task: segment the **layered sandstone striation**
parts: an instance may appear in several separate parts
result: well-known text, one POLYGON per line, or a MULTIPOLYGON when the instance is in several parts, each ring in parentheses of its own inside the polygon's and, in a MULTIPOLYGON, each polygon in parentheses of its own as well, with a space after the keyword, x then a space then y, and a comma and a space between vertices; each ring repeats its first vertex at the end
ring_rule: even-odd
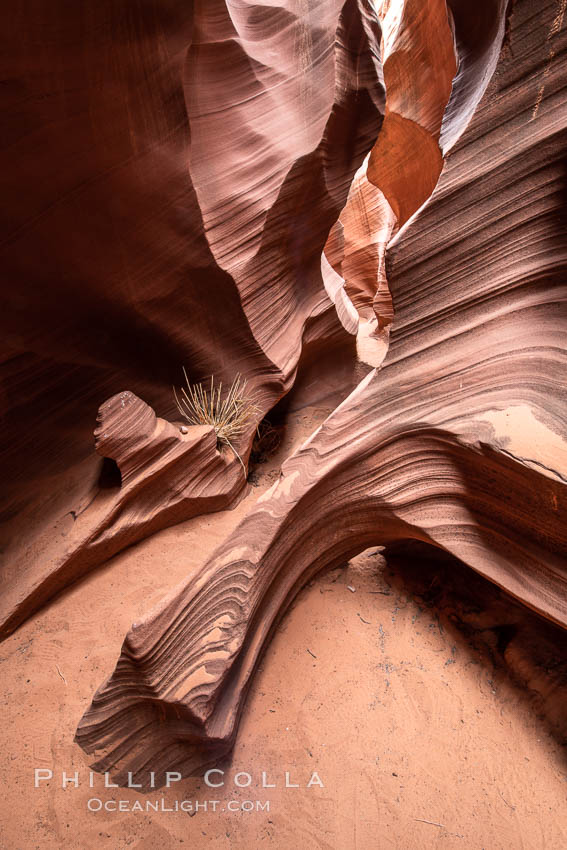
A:
POLYGON ((2 360, 3 428, 2 454, 4 488, 0 509, 3 520, 4 582, 8 590, 1 634, 5 634, 59 589, 123 547, 164 525, 228 504, 245 486, 236 464, 211 462, 206 452, 172 474, 177 490, 190 493, 196 474, 201 480, 199 500, 178 497, 173 510, 165 471, 170 461, 164 454, 161 482, 139 481, 136 503, 122 492, 97 519, 84 506, 103 508, 108 496, 92 444, 92 427, 101 402, 127 389, 167 421, 177 418, 171 387, 181 381, 183 365, 193 383, 210 377, 229 385, 237 373, 245 375, 259 412, 236 448, 246 462, 257 422, 292 386, 299 363, 331 350, 343 331, 321 280, 320 257, 329 230, 345 203, 353 175, 376 138, 385 106, 378 47, 381 27, 367 0, 257 4, 212 0, 139 7, 103 2, 69 9, 67 3, 27 0, 17 11, 6 9, 5 114, 11 135, 6 140, 5 236, 2 259, 11 284, 3 295, 0 325, 5 344, 2 360))
POLYGON ((236 447, 246 464, 257 424, 292 387, 301 369, 315 386, 324 367, 336 370, 345 400, 283 465, 280 477, 206 564, 128 632, 115 671, 96 693, 77 730, 77 742, 120 783, 171 770, 193 773, 231 751, 249 684, 268 639, 296 593, 319 569, 339 565, 371 544, 394 546, 413 540, 461 561, 533 612, 561 627, 567 627, 567 460, 564 411, 566 290, 565 161, 567 134, 564 2, 443 0, 280 0, 263 3, 210 0, 149 6, 26 1, 8 15, 4 96, 9 119, 4 263, 11 279, 0 314, 5 347, 2 359, 5 491, 0 508, 6 535, 0 636, 5 636, 66 586, 125 547, 172 523, 234 504, 246 482, 235 454, 219 451, 212 427, 178 428, 171 390, 185 364, 191 381, 244 375, 259 412, 236 447), (98 408, 94 455, 90 432, 98 408))
POLYGON ((396 316, 382 369, 373 369, 302 447, 284 463, 280 478, 206 565, 128 633, 114 674, 97 692, 77 731, 77 742, 121 782, 151 766, 193 773, 231 749, 249 684, 262 651, 291 599, 318 569, 339 564, 371 544, 393 545, 410 539, 454 556, 546 619, 567 627, 567 461, 564 414, 566 269, 564 159, 567 119, 563 6, 544 2, 536 13, 528 0, 518 0, 510 11, 502 4, 483 4, 480 24, 471 33, 471 13, 463 3, 451 6, 445 38, 437 3, 420 4, 421 14, 437 25, 424 24, 423 65, 429 69, 431 38, 438 39, 446 62, 420 104, 404 103, 395 81, 416 74, 412 91, 419 92, 423 70, 411 34, 418 25, 411 1, 403 9, 413 23, 404 37, 405 18, 391 20, 382 45, 409 44, 407 66, 403 55, 392 64, 391 131, 413 121, 406 149, 384 148, 381 161, 372 160, 386 126, 386 118, 372 154, 358 175, 325 250, 321 267, 346 329, 359 335, 362 321, 375 323, 372 335, 387 326, 389 319, 382 307, 388 286, 396 316), (388 163, 425 149, 423 182, 388 173, 388 163), (349 256, 349 232, 369 208, 379 212, 349 256), (362 270, 371 262, 369 276, 341 273, 353 257, 362 270), (449 154, 435 188, 442 161, 430 140, 449 154), (413 220, 425 197, 425 182, 434 196, 413 220), (451 57, 456 80, 450 89, 451 57))
POLYGON ((228 456, 218 450, 216 434, 212 426, 179 427, 158 417, 148 405, 130 392, 122 392, 101 405, 95 437, 96 452, 117 464, 113 482, 111 466, 107 487, 101 486, 92 500, 69 519, 69 524, 61 536, 51 530, 37 536, 24 559, 14 566, 18 571, 5 574, 6 586, 0 605, 0 634, 7 635, 51 597, 86 571, 108 559, 121 549, 159 529, 195 515, 220 509, 231 503, 242 489, 243 474, 241 466, 232 453, 228 456))

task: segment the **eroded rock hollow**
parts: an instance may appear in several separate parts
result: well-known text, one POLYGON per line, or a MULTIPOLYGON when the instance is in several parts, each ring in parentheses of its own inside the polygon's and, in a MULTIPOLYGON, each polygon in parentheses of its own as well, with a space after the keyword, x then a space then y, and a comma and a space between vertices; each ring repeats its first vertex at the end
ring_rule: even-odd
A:
POLYGON ((2 621, 5 636, 67 585, 123 548, 166 525, 234 503, 247 484, 237 453, 247 463, 257 424, 289 392, 302 368, 334 374, 345 399, 283 466, 280 477, 211 558, 128 632, 115 671, 96 693, 77 730, 77 741, 118 783, 172 770, 193 774, 231 750, 252 674, 289 601, 318 570, 339 565, 368 546, 416 541, 452 555, 550 622, 567 627, 566 277, 565 160, 567 126, 564 6, 555 2, 438 0, 238 3, 231 0, 196 0, 130 11, 110 3, 72 10, 59 30, 57 10, 49 9, 51 37, 29 62, 45 22, 37 11, 37 32, 12 48, 29 70, 26 84, 38 95, 21 105, 16 90, 12 215, 4 259, 20 284, 9 291, 2 317, 8 346, 4 361, 6 494, 3 504, 7 542, 2 621), (257 409, 234 450, 219 447, 211 427, 180 429, 170 387, 179 382, 182 364, 194 381, 245 375, 257 409), (42 190, 23 197, 17 155, 34 150, 32 174, 42 190), (100 405, 95 450, 116 467, 112 485, 105 486, 88 432, 100 405), (84 34, 57 76, 55 56, 78 31, 84 34))

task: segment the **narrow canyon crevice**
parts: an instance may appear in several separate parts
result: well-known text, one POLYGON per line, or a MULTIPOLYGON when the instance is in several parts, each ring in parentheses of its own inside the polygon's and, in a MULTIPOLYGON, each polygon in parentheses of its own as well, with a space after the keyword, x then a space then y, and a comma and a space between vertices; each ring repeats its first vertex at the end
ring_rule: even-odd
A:
POLYGON ((565 419, 561 401, 565 377, 564 333, 566 268, 564 211, 565 75, 559 60, 548 67, 540 101, 542 46, 552 30, 556 55, 565 53, 565 34, 556 25, 556 4, 547 3, 534 20, 528 0, 518 0, 509 19, 508 43, 501 52, 507 4, 490 3, 483 32, 468 33, 465 5, 404 3, 404 15, 385 27, 383 75, 386 93, 384 119, 369 156, 360 165, 321 262, 325 284, 345 330, 356 335, 359 358, 375 367, 282 467, 281 476, 198 573, 175 589, 164 603, 130 629, 114 674, 98 691, 77 729, 77 742, 121 783, 130 773, 141 778, 147 764, 191 774, 232 749, 251 677, 280 617, 301 587, 320 569, 341 563, 370 545, 416 540, 456 558, 541 616, 564 628, 567 624, 565 419), (430 52, 425 65, 437 68, 436 84, 422 77, 420 59, 430 52), (396 311, 389 341, 384 338, 392 318, 386 286, 396 311))
MULTIPOLYGON (((5 492, 4 592, 0 612, 0 635, 5 636, 60 591, 121 550, 164 527, 202 513, 227 507, 241 497, 246 479, 234 454, 208 455, 204 444, 190 455, 188 441, 177 438, 173 454, 166 421, 178 418, 162 379, 148 392, 147 380, 159 359, 177 384, 184 362, 193 380, 211 373, 226 383, 239 371, 246 375, 259 412, 235 447, 246 462, 258 421, 292 386, 299 365, 310 351, 335 348, 343 328, 355 335, 359 362, 378 367, 386 354, 393 309, 385 268, 386 247, 391 238, 429 198, 443 165, 439 143, 442 121, 456 138, 490 78, 472 75, 464 96, 458 86, 472 61, 470 45, 458 56, 453 11, 439 0, 423 10, 413 2, 375 8, 366 2, 349 0, 340 8, 328 7, 321 21, 306 4, 296 15, 282 9, 260 14, 253 8, 196 3, 180 81, 173 74, 169 86, 182 85, 187 129, 176 158, 189 157, 183 181, 192 200, 190 242, 184 237, 174 251, 184 253, 190 282, 159 295, 163 308, 171 312, 165 325, 153 295, 143 307, 139 297, 145 286, 136 273, 136 304, 129 305, 132 288, 113 289, 123 315, 141 310, 183 353, 176 362, 158 341, 148 346, 148 334, 138 322, 134 344, 141 353, 136 381, 125 378, 133 362, 128 352, 113 365, 114 397, 99 408, 99 436, 113 404, 113 429, 121 443, 119 454, 135 464, 138 476, 114 495, 98 487, 98 468, 80 417, 94 416, 96 381, 85 374, 89 395, 78 399, 64 387, 83 378, 57 365, 49 385, 20 378, 26 394, 7 406, 5 424, 8 447, 14 445, 10 429, 18 430, 18 441, 31 437, 19 425, 29 397, 42 421, 31 446, 23 443, 14 489, 5 492), (63 424, 68 405, 74 438, 83 433, 74 457, 69 456, 70 444, 51 417, 63 424), (119 399, 135 397, 141 387, 140 398, 154 400, 155 407, 134 407, 141 425, 119 399), (313 124, 312 75, 328 75, 328 86, 318 86, 317 121, 313 124), (159 431, 140 440, 144 409, 159 431), (257 133, 268 105, 272 118, 269 135, 257 133), (226 84, 225 68, 239 67, 238 86, 226 84), (290 133, 289 103, 297 110, 298 137, 290 133), (230 159, 211 148, 210 139, 221 139, 230 159), (186 328, 174 321, 183 312, 189 317, 186 328), (177 290, 184 300, 174 307, 177 290)), ((500 5, 490 15, 491 58, 496 56, 502 32, 500 5)), ((173 246, 170 232, 156 250, 170 275, 173 246)), ((102 364, 84 331, 78 365, 86 357, 102 364)), ((74 295, 72 325, 77 326, 89 303, 74 295)), ((36 331, 35 342, 42 357, 55 338, 36 331)), ((10 393, 10 369, 20 359, 16 349, 5 363, 4 385, 10 393)), ((169 207, 161 170, 152 171, 155 188, 169 207)), ((7 325, 22 316, 17 304, 3 318, 7 325)), ((124 335, 121 317, 115 331, 106 333, 109 340, 124 335)), ((97 436, 95 450, 108 459, 105 442, 97 436)), ((7 478, 15 452, 4 449, 7 478)), ((92 271, 88 255, 81 255, 81 269, 92 271)), ((108 265, 113 257, 106 248, 99 257, 108 265)), ((17 331, 34 323, 29 313, 17 331)), ((68 342, 55 357, 70 355, 68 342)), ((97 279, 92 297, 103 297, 97 279)), ((81 293, 88 297, 89 285, 83 278, 81 293)), ((146 155, 137 135, 136 154, 146 155)), ((17 344, 30 355, 23 337, 17 344)), ((144 211, 131 207, 130 217, 144 211)))
POLYGON ((3 237, 0 242, 5 281, 0 298, 0 480, 0 661, 4 698, 1 845, 8 848, 249 848, 260 846, 322 850, 357 848, 563 848, 567 726, 567 0, 20 0, 2 7, 3 237), (207 401, 204 416, 187 413, 196 392, 222 385, 234 428, 207 401), (221 768, 224 785, 211 788, 204 771, 221 768), (176 402, 185 385, 185 415, 176 402))
MULTIPOLYGON (((54 176, 42 184, 45 197, 32 192, 13 207, 20 217, 5 245, 5 264, 26 285, 8 292, 1 320, 7 347, 3 365, 4 410, 3 477, 13 485, 3 492, 3 580, 7 589, 0 614, 0 635, 5 636, 62 589, 124 548, 153 532, 197 514, 234 505, 247 483, 239 462, 229 450, 210 461, 205 444, 183 459, 188 440, 178 440, 177 464, 161 431, 141 442, 130 412, 117 402, 123 394, 143 400, 147 417, 156 413, 159 429, 178 420, 171 387, 180 383, 184 365, 192 382, 211 377, 228 385, 237 373, 245 375, 259 412, 235 447, 246 463, 257 423, 292 387, 303 352, 335 347, 344 333, 321 280, 320 257, 329 229, 345 202, 352 177, 377 136, 384 108, 375 39, 380 29, 362 2, 296 5, 292 2, 274 8, 208 2, 181 5, 162 16, 149 9, 132 17, 104 3, 85 22, 78 12, 42 51, 36 63, 57 63, 69 30, 86 26, 91 38, 81 35, 82 54, 68 59, 68 73, 75 72, 75 86, 69 91, 64 81, 49 96, 69 118, 43 123, 37 133, 45 155, 33 161, 54 176), (89 430, 105 418, 110 396, 114 401, 114 423, 124 456, 138 452, 138 479, 115 495, 98 490, 99 468, 89 430), (72 157, 61 139, 82 138, 95 122, 92 158, 72 157), (106 109, 108 88, 118 91, 117 114, 95 120, 106 109), (55 292, 43 279, 48 268, 66 269, 55 292), (106 229, 90 225, 101 205, 107 212, 106 229), (156 456, 148 470, 143 455, 150 449, 156 456), (149 46, 141 57, 136 48, 140 41, 149 46), (300 46, 304 64, 296 66, 300 46)), ((14 125, 37 122, 41 94, 14 117, 14 125)), ((31 89, 40 84, 29 69, 28 40, 20 46, 31 89)), ((21 158, 8 197, 21 197, 21 158)), ((42 179, 27 169, 24 176, 38 184, 42 179)), ((96 451, 105 456, 104 442, 97 438, 96 451)))

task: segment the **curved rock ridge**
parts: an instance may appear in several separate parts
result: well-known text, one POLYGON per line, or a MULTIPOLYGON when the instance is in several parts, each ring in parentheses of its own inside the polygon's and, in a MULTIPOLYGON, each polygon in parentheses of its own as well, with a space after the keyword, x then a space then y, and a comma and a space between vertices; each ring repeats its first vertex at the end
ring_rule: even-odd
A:
POLYGON ((403 4, 383 4, 378 13, 383 20, 382 56, 386 103, 384 120, 376 142, 355 177, 345 206, 329 237, 325 250, 334 260, 335 272, 343 278, 343 286, 329 284, 328 275, 324 275, 328 291, 347 330, 358 333, 358 357, 372 366, 379 366, 386 355, 389 329, 393 319, 393 308, 385 272, 385 250, 393 235, 430 197, 440 175, 443 161, 439 143, 442 119, 450 97, 452 84, 457 69, 454 39, 445 0, 430 0, 426 5, 416 0, 406 0, 403 4), (353 306, 360 320, 353 322, 353 306))
POLYGON ((380 366, 387 351, 389 330, 395 315, 385 271, 386 248, 391 239, 429 199, 437 183, 443 164, 443 156, 454 144, 470 119, 493 73, 504 32, 506 0, 484 4, 480 25, 471 26, 470 15, 460 2, 406 0, 402 3, 384 2, 377 10, 383 29, 382 48, 383 74, 386 93, 385 117, 375 145, 355 176, 345 207, 329 235, 322 258, 323 280, 345 330, 358 336, 358 357, 371 366, 380 366), (328 270, 329 262, 333 265, 334 275, 328 270))
POLYGON ((209 561, 127 634, 114 674, 99 688, 78 727, 76 741, 96 759, 94 766, 125 782, 129 772, 144 783, 148 770, 195 773, 232 748, 251 676, 278 620, 303 584, 322 568, 336 565, 372 544, 415 540, 452 554, 545 618, 567 628, 567 426, 563 401, 567 375, 565 336, 567 255, 565 235, 564 151, 567 134, 566 36, 556 3, 544 2, 535 16, 530 0, 517 0, 509 23, 508 42, 474 118, 451 153, 432 198, 391 247, 385 264, 397 315, 387 356, 284 465, 280 478, 209 561))
POLYGON ((330 226, 343 206, 352 177, 352 164, 359 164, 377 135, 383 110, 380 62, 376 56, 380 27, 367 1, 300 2, 285 0, 269 5, 216 0, 197 4, 193 37, 184 68, 184 94, 191 130, 190 172, 203 219, 205 237, 219 267, 229 272, 235 282, 252 334, 272 361, 287 374, 298 357, 298 346, 289 343, 301 337, 301 328, 321 297, 321 279, 314 245, 323 246, 330 226))
MULTIPOLYGON (((344 205, 354 173, 376 139, 385 105, 379 57, 380 26, 368 0, 256 3, 215 0, 123 7, 107 0, 72 10, 60 0, 46 8, 39 0, 25 0, 17 15, 7 9, 5 116, 11 135, 6 140, 6 220, 2 260, 11 284, 3 295, 0 326, 5 344, 1 370, 3 411, 2 478, 6 483, 0 505, 3 522, 4 583, 20 602, 31 585, 61 587, 64 575, 75 579, 109 555, 154 529, 193 516, 194 501, 181 498, 172 512, 167 485, 160 496, 140 488, 137 519, 128 533, 109 518, 104 538, 117 537, 107 548, 89 546, 73 555, 74 568, 60 568, 70 552, 66 526, 89 503, 100 505, 109 493, 99 491, 99 468, 92 450, 91 426, 101 401, 127 387, 167 420, 176 418, 171 386, 180 382, 184 364, 193 383, 210 377, 229 385, 237 373, 245 375, 262 417, 292 387, 302 351, 311 342, 333 344, 343 333, 321 279, 320 257, 329 229, 344 205), (58 581, 46 582, 49 564, 57 564, 58 581)), ((244 480, 233 469, 210 465, 210 499, 199 499, 202 511, 221 504, 215 493, 235 497, 244 480)), ((252 423, 237 450, 247 458, 256 422, 252 423)), ((175 476, 179 490, 192 489, 193 469, 184 481, 175 476)), ((125 424, 124 444, 134 436, 125 424)), ((43 603, 37 588, 33 608, 43 603)))

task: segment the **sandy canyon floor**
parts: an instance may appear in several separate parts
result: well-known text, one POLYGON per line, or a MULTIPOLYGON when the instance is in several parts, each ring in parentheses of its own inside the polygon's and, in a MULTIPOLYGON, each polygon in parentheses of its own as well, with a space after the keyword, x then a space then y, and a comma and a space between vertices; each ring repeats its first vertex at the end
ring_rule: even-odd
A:
POLYGON ((368 550, 341 569, 321 575, 302 591, 280 626, 263 659, 248 698, 231 764, 225 764, 225 786, 213 789, 192 778, 145 796, 127 789, 106 789, 97 774, 91 789, 87 759, 73 740, 74 730, 94 691, 112 671, 125 633, 131 623, 209 556, 277 476, 280 463, 332 409, 324 405, 295 410, 289 415, 285 437, 276 455, 255 470, 246 496, 235 509, 201 517, 162 532, 123 553, 73 587, 1 645, 0 654, 4 704, 0 746, 4 754, 0 846, 6 850, 65 847, 152 850, 159 848, 246 848, 265 847, 337 850, 376 848, 446 848, 450 850, 556 850, 567 846, 567 826, 564 811, 567 777, 566 758, 529 696, 487 652, 478 649, 438 610, 417 597, 395 566, 386 563, 379 549, 368 550), (180 811, 88 811, 91 800, 125 800, 124 809, 146 799, 169 809, 183 799, 201 803, 197 814, 180 811), (79 772, 80 787, 61 787, 61 773, 79 772), (34 788, 34 768, 53 770, 53 778, 34 788), (238 789, 232 779, 240 770, 252 776, 251 786, 238 789), (248 801, 261 810, 229 811, 248 801), (314 771, 325 786, 306 787, 314 771), (285 788, 285 771, 300 788, 285 788), (262 788, 262 771, 276 788, 262 788))

